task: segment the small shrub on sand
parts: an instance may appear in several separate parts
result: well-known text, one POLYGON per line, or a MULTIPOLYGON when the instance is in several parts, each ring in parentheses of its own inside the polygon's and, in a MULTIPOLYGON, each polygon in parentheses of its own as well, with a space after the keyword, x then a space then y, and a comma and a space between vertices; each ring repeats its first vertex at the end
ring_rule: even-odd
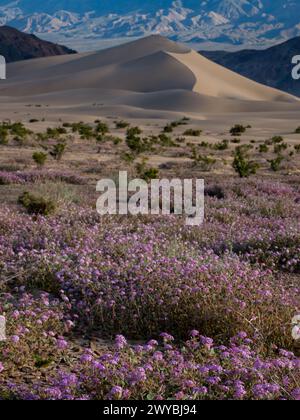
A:
POLYGON ((277 156, 275 159, 269 160, 271 170, 275 172, 279 171, 281 167, 281 164, 284 159, 282 156, 277 156))
POLYGON ((282 143, 278 144, 275 144, 274 147, 274 152, 275 154, 279 154, 284 151, 287 150, 288 146, 286 143, 282 143))
POLYGON ((247 153, 244 148, 240 147, 237 147, 235 151, 233 166, 234 170, 238 173, 241 178, 249 177, 251 175, 255 175, 259 167, 259 165, 253 161, 249 160, 247 153))
POLYGON ((48 200, 42 197, 38 196, 36 196, 28 192, 24 192, 19 198, 18 200, 19 204, 23 205, 29 214, 41 215, 46 216, 55 212, 56 207, 55 203, 51 200, 48 200))
POLYGON ((148 168, 146 165, 146 160, 141 161, 143 162, 137 164, 136 167, 137 172, 139 177, 147 182, 151 181, 153 179, 158 179, 159 175, 159 170, 156 168, 148 168))
POLYGON ((65 154, 66 145, 63 143, 59 143, 55 145, 50 153, 50 154, 55 160, 60 161, 62 159, 64 152, 65 154))
POLYGON ((183 134, 184 136, 199 137, 201 135, 202 131, 203 130, 197 129, 187 129, 183 134))
POLYGON ((36 152, 34 153, 33 153, 32 157, 34 161, 37 165, 39 167, 43 167, 45 165, 47 158, 47 154, 42 152, 36 152))
POLYGON ((241 136, 241 134, 245 133, 247 128, 247 127, 244 126, 240 124, 237 124, 230 129, 230 134, 233 136, 241 136))
POLYGON ((229 147, 229 141, 225 139, 224 140, 214 145, 213 147, 215 150, 222 151, 227 150, 229 147))
POLYGON ((142 134, 142 130, 138 127, 130 127, 132 128, 128 128, 127 131, 126 136, 127 138, 131 138, 139 135, 142 134))
POLYGON ((195 166, 199 166, 201 169, 202 170, 206 172, 210 171, 215 163, 216 163, 216 159, 213 158, 209 156, 205 156, 198 153, 196 149, 197 148, 193 148, 192 153, 191 159, 192 159, 195 166))
POLYGON ((171 133, 173 132, 173 128, 171 124, 166 125, 163 129, 163 132, 166 133, 171 133))
POLYGON ((264 144, 261 144, 259 147, 259 153, 268 153, 269 149, 268 145, 264 144))
POLYGON ((127 128, 131 125, 126 121, 122 120, 118 121, 115 121, 115 125, 116 129, 122 129, 127 128))

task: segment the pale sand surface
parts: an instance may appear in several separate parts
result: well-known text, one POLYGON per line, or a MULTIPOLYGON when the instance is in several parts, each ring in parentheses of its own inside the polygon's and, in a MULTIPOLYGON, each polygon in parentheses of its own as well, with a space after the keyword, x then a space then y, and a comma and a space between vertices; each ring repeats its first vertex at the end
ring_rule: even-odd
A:
POLYGON ((254 125, 257 129, 266 130, 279 129, 286 132, 291 121, 300 121, 300 100, 291 95, 256 83, 234 73, 208 60, 192 50, 159 36, 153 36, 99 52, 44 58, 15 63, 8 65, 8 80, 0 82, 0 119, 24 120, 32 118, 43 118, 54 122, 60 119, 68 121, 93 120, 100 117, 113 118, 123 117, 139 120, 139 124, 144 125, 149 120, 168 120, 186 115, 196 122, 201 120, 201 126, 209 130, 226 130, 230 124, 240 122, 254 125))

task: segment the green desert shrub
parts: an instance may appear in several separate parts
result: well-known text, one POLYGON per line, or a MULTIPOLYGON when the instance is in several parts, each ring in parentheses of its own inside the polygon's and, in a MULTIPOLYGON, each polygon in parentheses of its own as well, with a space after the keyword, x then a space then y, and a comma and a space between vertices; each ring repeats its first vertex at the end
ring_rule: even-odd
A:
POLYGON ((101 122, 101 121, 97 123, 95 130, 97 134, 105 135, 105 134, 109 133, 109 128, 107 124, 103 122, 101 122))
POLYGON ((215 186, 207 187, 205 189, 205 195, 209 197, 216 198, 220 200, 225 198, 225 194, 224 190, 221 186, 217 185, 213 185, 215 186))
POLYGON ((55 203, 51 200, 40 196, 36 196, 28 192, 25 192, 19 197, 18 201, 27 211, 29 214, 40 215, 46 216, 53 213, 55 211, 56 207, 55 203))
POLYGON ((8 144, 8 135, 9 135, 8 131, 5 127, 1 126, 0 127, 0 144, 4 145, 8 144))
POLYGON ((267 153, 269 150, 269 148, 267 144, 261 144, 259 147, 259 153, 267 153))
POLYGON ((23 138, 25 138, 29 135, 33 133, 25 127, 21 122, 17 122, 10 125, 9 124, 9 128, 11 135, 23 138))
POLYGON ((286 143, 282 143, 278 144, 275 144, 274 147, 274 152, 275 154, 279 154, 284 151, 287 150, 288 146, 286 143))
POLYGON ((244 126, 240 124, 237 124, 233 126, 230 130, 230 134, 233 136, 241 136, 241 134, 245 133, 247 128, 247 127, 244 126))
POLYGON ((172 138, 164 133, 161 133, 158 137, 159 141, 159 145, 160 144, 164 147, 172 147, 177 146, 175 142, 172 139, 172 138))
POLYGON ((34 153, 33 153, 32 157, 34 161, 37 165, 39 167, 41 167, 45 165, 47 158, 47 154, 43 152, 36 152, 34 153))
POLYGON ((201 169, 202 170, 206 172, 210 171, 213 166, 216 162, 216 159, 213 158, 209 156, 202 155, 198 153, 195 147, 194 147, 192 151, 192 154, 191 159, 192 159, 195 166, 199 166, 201 169))
POLYGON ((62 127, 57 127, 55 128, 47 128, 46 134, 47 134, 48 139, 57 139, 62 135, 66 134, 67 132, 66 128, 62 127))
POLYGON ((173 132, 173 126, 171 124, 167 124, 163 129, 164 134, 165 133, 169 133, 173 132))
POLYGON ((66 145, 63 143, 59 143, 55 145, 54 145, 50 153, 50 154, 55 160, 60 161, 62 159, 63 155, 64 154, 66 149, 66 145))
POLYGON ((199 147, 204 148, 208 148, 209 147, 209 143, 204 141, 202 141, 199 145, 199 147))
POLYGON ((259 164, 255 162, 250 160, 246 151, 245 148, 241 147, 237 147, 235 151, 233 164, 232 165, 234 169, 238 174, 241 178, 246 178, 252 175, 256 174, 257 171, 259 167, 259 164))
POLYGON ((122 120, 118 121, 115 121, 115 125, 116 129, 122 129, 127 128, 131 125, 126 121, 122 120))
POLYGON ((224 140, 214 145, 213 147, 215 150, 222 151, 227 150, 229 147, 229 141, 225 139, 224 140))
POLYGON ((285 159, 281 156, 277 156, 275 159, 269 160, 271 170, 275 172, 279 171, 281 167, 282 161, 285 159))
POLYGON ((131 127, 127 129, 126 137, 129 138, 141 135, 142 134, 142 130, 138 127, 131 127))
POLYGON ((197 129, 187 129, 183 134, 184 136, 199 137, 201 135, 202 131, 203 130, 197 129))

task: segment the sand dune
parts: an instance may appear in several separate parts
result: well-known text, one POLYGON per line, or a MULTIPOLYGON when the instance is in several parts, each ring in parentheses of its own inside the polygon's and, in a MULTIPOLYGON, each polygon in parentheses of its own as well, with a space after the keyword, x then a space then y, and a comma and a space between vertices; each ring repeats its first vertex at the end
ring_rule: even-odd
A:
POLYGON ((8 79, 0 83, 0 103, 9 102, 16 104, 28 102, 35 103, 46 103, 60 109, 92 106, 96 102, 110 109, 114 106, 121 109, 127 106, 131 109, 172 111, 173 112, 189 112, 200 116, 206 113, 253 112, 283 111, 300 109, 300 101, 291 95, 256 83, 232 72, 208 60, 192 50, 159 36, 152 36, 131 43, 99 52, 37 59, 8 65, 8 79))

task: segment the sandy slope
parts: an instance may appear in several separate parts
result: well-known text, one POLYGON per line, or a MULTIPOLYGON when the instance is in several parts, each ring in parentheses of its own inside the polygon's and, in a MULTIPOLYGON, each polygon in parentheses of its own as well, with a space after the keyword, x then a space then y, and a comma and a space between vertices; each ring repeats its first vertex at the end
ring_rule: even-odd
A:
POLYGON ((297 98, 251 81, 228 70, 206 59, 194 51, 159 36, 153 36, 124 45, 98 52, 46 58, 14 63, 8 66, 8 80, 0 82, 0 111, 2 115, 6 110, 13 109, 22 115, 25 104, 44 104, 50 107, 52 114, 63 109, 75 114, 90 109, 93 113, 95 106, 111 113, 114 108, 120 112, 128 107, 131 114, 135 109, 146 113, 150 110, 160 110, 166 112, 185 112, 201 117, 206 114, 236 112, 274 112, 300 110, 300 103, 297 98))

